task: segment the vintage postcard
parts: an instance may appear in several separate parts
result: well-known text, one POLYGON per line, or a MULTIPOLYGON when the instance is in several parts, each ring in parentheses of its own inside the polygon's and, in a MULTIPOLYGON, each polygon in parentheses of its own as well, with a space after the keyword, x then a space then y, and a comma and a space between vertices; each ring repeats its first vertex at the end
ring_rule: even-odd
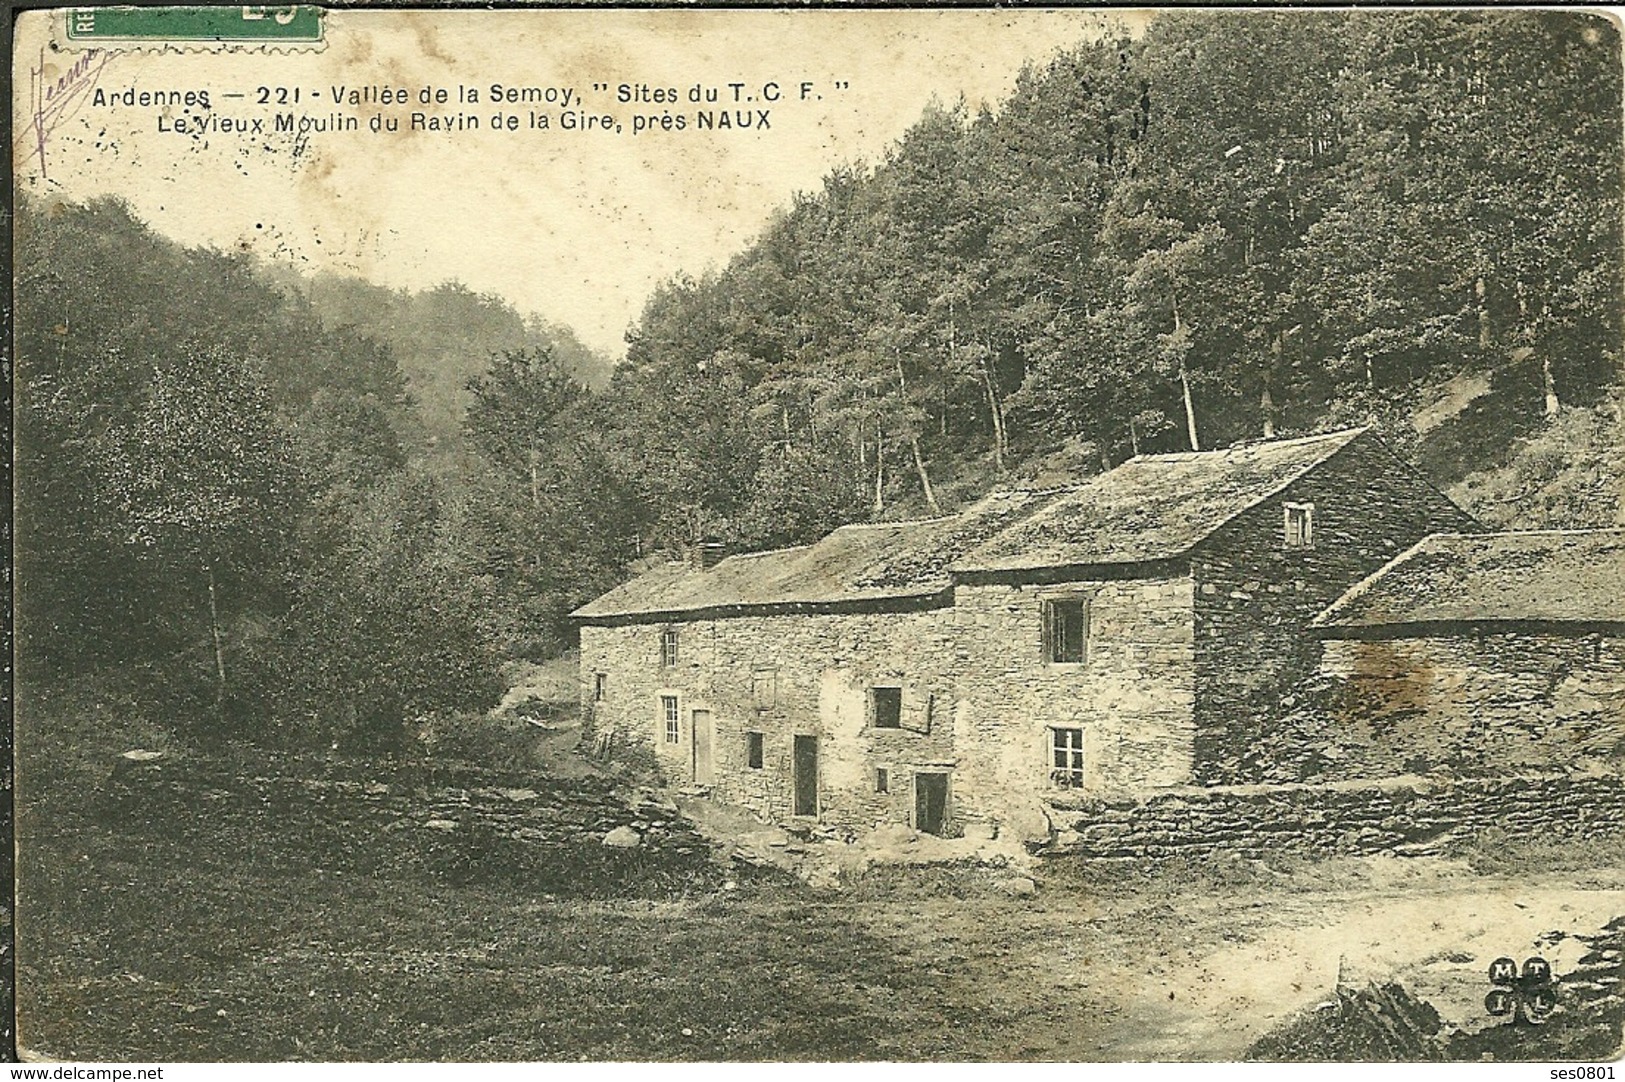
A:
POLYGON ((19 16, 12 59, 15 271, 16 1037, 23 1058, 134 1063, 376 1061, 1540 1061, 1574 1079, 1610 1077, 1625 1020, 1625 478, 1620 25, 1587 10, 385 9, 250 6, 38 9, 19 16))

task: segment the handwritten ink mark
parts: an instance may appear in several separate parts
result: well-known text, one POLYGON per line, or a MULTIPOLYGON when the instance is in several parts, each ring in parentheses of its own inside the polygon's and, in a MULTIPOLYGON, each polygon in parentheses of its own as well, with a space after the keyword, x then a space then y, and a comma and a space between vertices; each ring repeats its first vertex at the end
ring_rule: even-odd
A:
POLYGON ((48 85, 45 81, 45 50, 41 47, 39 67, 30 69, 30 98, 31 112, 29 129, 19 140, 31 138, 30 155, 38 157, 41 179, 48 179, 46 148, 51 134, 65 121, 75 116, 88 99, 87 93, 95 87, 103 70, 112 60, 114 54, 98 50, 86 50, 65 73, 48 85))

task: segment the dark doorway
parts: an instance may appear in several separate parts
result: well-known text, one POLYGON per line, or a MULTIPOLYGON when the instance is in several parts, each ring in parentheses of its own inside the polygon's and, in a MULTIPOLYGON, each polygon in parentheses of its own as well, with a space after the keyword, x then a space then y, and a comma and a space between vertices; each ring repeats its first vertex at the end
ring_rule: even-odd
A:
POLYGON ((794 814, 798 816, 816 816, 818 812, 818 741, 817 736, 795 735, 793 743, 794 814))
POLYGON ((714 783, 713 749, 714 737, 714 722, 711 710, 694 709, 691 714, 693 743, 693 781, 699 785, 710 785, 714 783))
POLYGON ((945 823, 948 791, 948 773, 915 773, 915 828, 921 832, 940 836, 943 832, 945 823))

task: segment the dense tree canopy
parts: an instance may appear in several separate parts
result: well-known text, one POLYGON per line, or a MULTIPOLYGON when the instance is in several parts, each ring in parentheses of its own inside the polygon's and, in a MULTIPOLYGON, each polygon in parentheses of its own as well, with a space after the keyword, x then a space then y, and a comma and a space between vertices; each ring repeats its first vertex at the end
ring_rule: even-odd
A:
POLYGON ((436 493, 446 482, 412 476, 398 432, 413 428, 404 382, 387 347, 348 330, 329 330, 301 296, 278 285, 247 257, 180 248, 154 235, 114 201, 83 206, 22 204, 18 214, 17 535, 19 657, 23 678, 39 680, 116 665, 156 700, 201 707, 191 715, 211 733, 283 731, 301 737, 399 729, 412 713, 482 700, 492 693, 494 653, 483 639, 480 582, 457 574, 453 514, 436 493))
POLYGON ((1143 37, 1084 44, 1024 73, 996 110, 935 102, 880 162, 842 166, 780 210, 742 253, 704 277, 677 276, 650 295, 613 375, 566 330, 451 283, 419 295, 265 268, 238 254, 183 249, 151 233, 117 202, 21 207, 17 227, 17 624, 25 676, 118 667, 219 724, 312 737, 398 733, 407 718, 489 701, 501 657, 553 655, 570 645, 569 611, 656 554, 716 538, 742 547, 800 544, 846 521, 951 510, 1004 475, 1044 468, 1101 469, 1139 453, 1212 447, 1377 417, 1420 446, 1439 483, 1567 517, 1618 480, 1618 455, 1554 452, 1541 434, 1608 441, 1620 430, 1594 403, 1618 400, 1621 356, 1621 96, 1618 34, 1607 19, 1576 11, 1180 12, 1158 17, 1143 37), (1496 474, 1512 436, 1527 436, 1541 454, 1496 474))
POLYGON ((1083 45, 1024 75, 996 113, 935 104, 878 165, 839 169, 777 217, 751 248, 708 278, 675 280, 653 298, 629 341, 629 378, 611 388, 646 452, 674 465, 639 470, 661 538, 678 543, 719 531, 747 544, 803 539, 841 516, 938 507, 942 484, 1000 474, 1057 447, 1085 448, 1102 467, 1136 452, 1201 448, 1415 409, 1424 388, 1471 371, 1522 397, 1527 424, 1617 384, 1620 360, 1620 95, 1617 33, 1604 19, 1577 13, 1495 11, 1330 13, 1190 12, 1159 17, 1143 38, 1083 45), (701 411, 750 421, 723 441, 678 418, 670 430, 642 423, 643 402, 701 397, 701 411), (761 508, 807 507, 801 532, 761 508))

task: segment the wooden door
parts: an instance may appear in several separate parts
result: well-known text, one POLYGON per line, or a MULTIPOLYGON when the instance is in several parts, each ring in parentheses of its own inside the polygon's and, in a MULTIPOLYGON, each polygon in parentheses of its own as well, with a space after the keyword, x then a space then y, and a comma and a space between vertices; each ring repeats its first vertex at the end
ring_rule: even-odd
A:
POLYGON ((817 736, 795 735, 793 743, 793 770, 794 814, 800 816, 816 816, 819 812, 818 789, 818 740, 817 736))
POLYGON ((914 777, 915 783, 915 827, 919 832, 941 835, 945 827, 948 790, 948 775, 944 773, 916 773, 914 777))
POLYGON ((711 785, 714 781, 714 761, 713 757, 714 735, 714 720, 711 710, 696 709, 691 712, 692 750, 692 767, 694 783, 700 785, 711 785))

